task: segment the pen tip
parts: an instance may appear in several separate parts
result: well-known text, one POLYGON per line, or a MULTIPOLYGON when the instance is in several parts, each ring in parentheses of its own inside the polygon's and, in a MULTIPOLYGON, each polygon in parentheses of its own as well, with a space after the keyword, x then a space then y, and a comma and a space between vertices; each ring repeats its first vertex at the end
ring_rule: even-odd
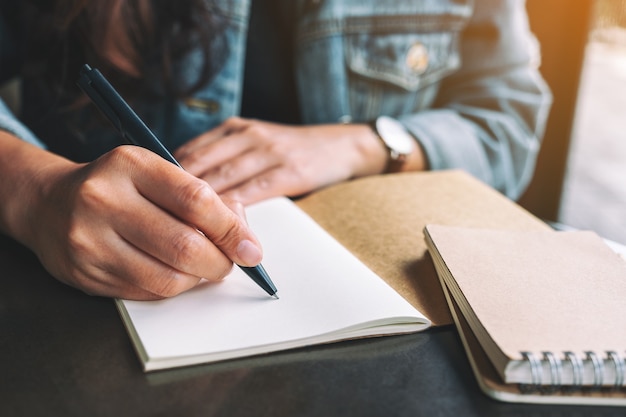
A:
POLYGON ((278 296, 277 293, 275 293, 272 295, 273 298, 278 299, 280 298, 278 296))

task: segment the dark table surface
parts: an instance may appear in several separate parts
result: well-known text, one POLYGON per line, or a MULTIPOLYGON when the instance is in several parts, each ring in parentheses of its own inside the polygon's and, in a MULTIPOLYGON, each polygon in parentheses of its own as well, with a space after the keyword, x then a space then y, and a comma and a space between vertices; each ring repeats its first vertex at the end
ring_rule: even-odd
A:
POLYGON ((454 327, 438 328, 415 334, 345 342, 231 361, 144 374, 111 298, 92 297, 59 283, 46 272, 32 253, 0 234, 0 416, 255 416, 497 416, 625 416, 625 408, 510 404, 492 400, 480 392, 454 327))

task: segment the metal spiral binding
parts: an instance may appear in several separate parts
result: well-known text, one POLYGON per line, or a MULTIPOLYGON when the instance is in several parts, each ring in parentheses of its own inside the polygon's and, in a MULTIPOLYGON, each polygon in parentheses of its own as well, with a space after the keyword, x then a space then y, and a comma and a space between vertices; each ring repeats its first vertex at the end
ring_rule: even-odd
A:
MULTIPOLYGON (((597 390, 603 387, 605 376, 605 359, 601 358, 593 351, 584 351, 584 359, 593 367, 593 384, 587 386, 583 385, 584 363, 580 356, 571 351, 564 351, 562 360, 551 352, 543 351, 541 361, 531 352, 521 352, 522 357, 529 363, 531 376, 531 384, 519 384, 520 391, 524 393, 539 392, 546 394, 552 393, 560 389, 567 392, 588 388, 592 390, 597 390), (571 365, 572 373, 572 384, 563 385, 563 367, 568 361, 571 365), (550 385, 543 384, 544 364, 548 364, 550 372, 550 385)), ((606 360, 612 363, 615 373, 615 381, 612 389, 624 389, 626 380, 626 358, 616 351, 606 351, 606 360)))
POLYGON ((595 352, 590 351, 586 351, 585 354, 587 359, 591 361, 593 367, 594 373, 594 379, 593 388, 599 388, 602 386, 604 375, 604 365, 602 361, 598 357, 595 352))
POLYGON ((532 352, 521 352, 522 357, 529 362, 531 370, 531 376, 532 384, 520 384, 520 391, 527 393, 532 392, 540 389, 542 381, 543 374, 543 370, 540 361, 534 356, 532 352))
POLYGON ((571 363, 572 367, 573 375, 573 379, 572 388, 576 389, 577 388, 582 387, 583 379, 583 365, 582 361, 579 356, 574 353, 570 351, 564 352, 565 358, 567 360, 571 363))
POLYGON ((614 351, 607 351, 607 358, 613 362, 615 369, 615 381, 614 388, 621 388, 624 384, 626 365, 624 361, 624 358, 614 351))
POLYGON ((561 386, 562 366, 561 359, 554 356, 552 352, 542 352, 544 360, 548 362, 550 367, 551 381, 551 385, 548 387, 544 387, 544 392, 553 392, 558 390, 561 386))

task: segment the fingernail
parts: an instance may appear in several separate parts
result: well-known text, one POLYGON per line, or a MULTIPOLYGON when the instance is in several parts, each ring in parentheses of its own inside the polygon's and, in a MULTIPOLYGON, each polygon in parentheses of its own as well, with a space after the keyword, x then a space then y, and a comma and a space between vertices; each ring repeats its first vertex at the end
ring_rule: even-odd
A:
POLYGON ((260 249, 252 242, 248 240, 244 240, 239 243, 237 250, 237 254, 242 261, 245 265, 243 266, 256 266, 261 262, 262 258, 262 253, 260 249))

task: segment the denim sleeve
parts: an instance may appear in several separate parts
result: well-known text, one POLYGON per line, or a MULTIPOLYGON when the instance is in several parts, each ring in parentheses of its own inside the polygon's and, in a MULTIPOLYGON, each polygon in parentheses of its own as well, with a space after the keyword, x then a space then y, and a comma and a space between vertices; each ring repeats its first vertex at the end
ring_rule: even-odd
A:
POLYGON ((0 98, 0 129, 8 132, 25 141, 45 149, 46 146, 24 125, 15 117, 5 103, 0 98))
POLYGON ((539 58, 539 46, 529 29, 524 2, 507 0, 477 0, 475 13, 460 39, 462 63, 459 71, 443 81, 437 100, 432 109, 399 118, 418 139, 427 157, 431 170, 454 168, 463 169, 514 199, 520 197, 532 177, 536 159, 552 99, 548 88, 538 72, 539 58))

